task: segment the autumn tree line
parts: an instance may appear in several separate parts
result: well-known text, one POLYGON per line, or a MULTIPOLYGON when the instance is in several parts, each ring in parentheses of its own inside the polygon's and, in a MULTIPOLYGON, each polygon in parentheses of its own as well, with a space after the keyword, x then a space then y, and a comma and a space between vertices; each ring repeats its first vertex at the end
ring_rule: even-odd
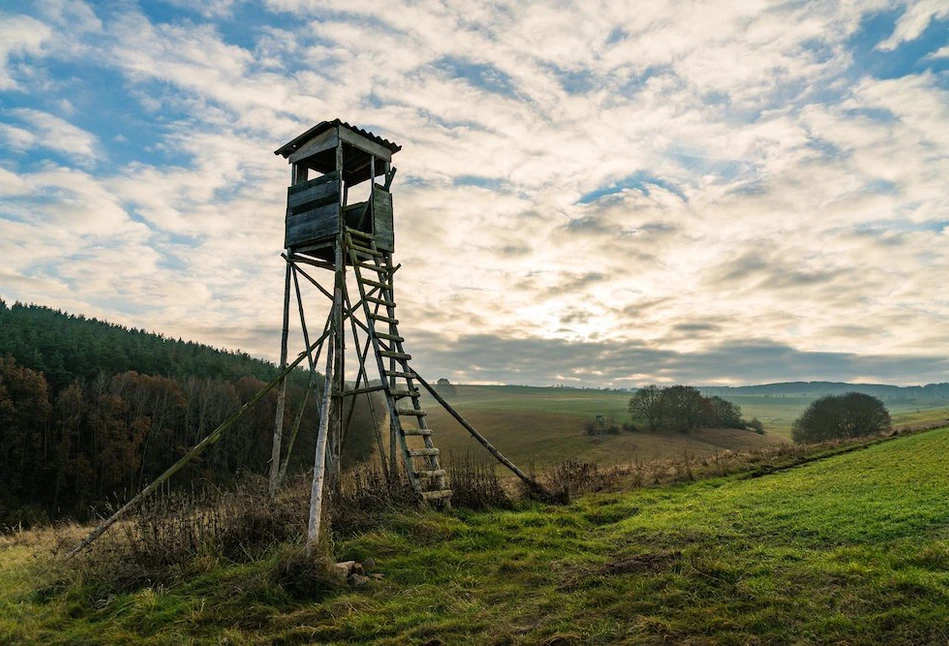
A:
POLYGON ((668 428, 684 433, 690 430, 704 427, 715 428, 732 428, 741 429, 750 428, 760 433, 763 432, 763 424, 756 418, 747 421, 743 419, 740 406, 717 396, 706 397, 694 387, 679 385, 664 387, 656 385, 649 385, 638 390, 630 399, 628 409, 634 420, 642 422, 652 431, 668 428))
MULTIPOLYGON (((252 357, 70 315, 40 307, 16 304, 10 308, 0 299, 0 526, 69 516, 84 519, 106 503, 123 500, 156 477, 275 377, 276 366, 252 357)), ((277 395, 276 389, 239 419, 217 444, 175 476, 176 487, 227 483, 243 472, 268 472, 277 395)), ((357 406, 344 449, 344 463, 362 460, 371 452, 372 424, 364 396, 357 406)), ((288 471, 307 469, 312 462, 318 415, 315 396, 308 401, 288 471)), ((305 395, 306 374, 297 374, 290 382, 284 425, 289 428, 305 395)))

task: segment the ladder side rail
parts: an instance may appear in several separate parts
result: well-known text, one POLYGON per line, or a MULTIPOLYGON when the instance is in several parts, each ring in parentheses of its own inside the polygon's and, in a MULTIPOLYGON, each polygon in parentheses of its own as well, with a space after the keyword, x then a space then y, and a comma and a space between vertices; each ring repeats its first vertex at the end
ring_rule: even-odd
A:
MULTIPOLYGON (((412 459, 404 435, 401 431, 401 423, 398 416, 396 404, 390 391, 386 391, 386 399, 390 417, 390 430, 398 435, 400 445, 407 476, 413 489, 417 494, 421 496, 421 488, 413 466, 412 459)), ((369 337, 372 341, 375 357, 381 380, 385 383, 386 377, 385 365, 380 350, 378 338, 372 333, 373 327, 369 309, 369 302, 366 298, 365 289, 361 281, 361 275, 358 268, 354 268, 366 318, 370 329, 369 337)), ((351 259, 355 262, 357 258, 357 251, 348 243, 348 249, 351 259)), ((347 233, 346 242, 351 244, 351 238, 347 233)))

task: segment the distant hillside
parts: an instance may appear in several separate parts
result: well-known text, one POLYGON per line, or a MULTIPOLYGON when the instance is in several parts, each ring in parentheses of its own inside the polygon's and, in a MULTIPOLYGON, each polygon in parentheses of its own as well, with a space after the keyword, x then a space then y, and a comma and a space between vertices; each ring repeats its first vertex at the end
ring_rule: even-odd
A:
POLYGON ((276 374, 276 365, 240 352, 232 352, 189 341, 177 340, 153 333, 67 313, 41 306, 16 303, 10 307, 0 298, 0 358, 12 356, 20 365, 43 373, 54 393, 77 381, 89 381, 101 374, 112 375, 128 371, 176 378, 189 377, 221 379, 232 381, 248 376, 265 381, 271 380, 276 374))
POLYGON ((786 382, 749 386, 730 387, 718 386, 704 386, 699 388, 705 395, 732 396, 773 396, 818 397, 830 394, 840 394, 848 392, 858 392, 875 396, 888 403, 936 403, 949 401, 949 383, 930 384, 923 386, 909 386, 905 387, 881 384, 856 384, 839 382, 813 381, 811 382, 786 382))

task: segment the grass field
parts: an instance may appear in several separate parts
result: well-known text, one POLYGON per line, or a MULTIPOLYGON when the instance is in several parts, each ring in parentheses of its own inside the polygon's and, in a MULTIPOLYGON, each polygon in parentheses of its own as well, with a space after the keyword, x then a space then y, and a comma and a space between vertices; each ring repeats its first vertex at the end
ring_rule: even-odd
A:
POLYGON ((241 643, 470 643, 474 644, 707 643, 946 643, 949 631, 949 476, 943 458, 949 451, 949 428, 896 439, 759 478, 728 477, 675 486, 586 496, 567 506, 532 505, 517 511, 396 514, 385 517, 375 529, 335 544, 337 558, 375 558, 384 577, 361 590, 342 591, 320 601, 297 599, 268 580, 272 565, 267 559, 246 564, 207 564, 181 583, 116 594, 90 587, 49 586, 50 568, 34 555, 28 539, 0 551, 0 641, 59 643, 241 643))
MULTIPOLYGON (((675 433, 654 434, 642 432, 594 438, 583 435, 583 424, 597 415, 615 419, 618 424, 631 421, 627 410, 630 394, 626 392, 513 386, 457 386, 457 393, 450 402, 477 428, 515 462, 545 464, 571 457, 608 464, 682 456, 684 451, 693 456, 706 456, 718 451, 760 448, 790 440, 792 424, 814 397, 731 396, 731 400, 740 406, 746 419, 757 417, 764 423, 767 435, 763 436, 744 431, 728 430, 700 430, 686 435, 675 433)), ((436 444, 447 453, 481 449, 461 427, 430 398, 424 398, 424 406, 429 412, 428 423, 436 432, 436 444)), ((924 407, 904 406, 890 408, 896 424, 931 423, 949 418, 949 409, 944 405, 924 407)))

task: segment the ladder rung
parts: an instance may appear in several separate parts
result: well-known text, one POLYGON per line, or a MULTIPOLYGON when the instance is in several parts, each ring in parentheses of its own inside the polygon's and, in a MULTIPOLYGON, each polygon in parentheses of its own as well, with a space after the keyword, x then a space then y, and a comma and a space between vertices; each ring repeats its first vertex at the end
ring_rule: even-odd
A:
POLYGON ((386 375, 390 377, 399 377, 407 379, 415 379, 416 377, 415 373, 411 372, 401 371, 386 371, 386 375))
POLYGON ((437 448, 419 448, 417 449, 408 449, 408 452, 411 457, 432 457, 440 455, 440 450, 437 448))
POLYGON ((346 233, 350 234, 350 235, 359 237, 370 240, 374 237, 373 235, 359 230, 354 228, 346 227, 346 233))
POLYGON ((392 324, 398 324, 398 319, 387 316, 380 314, 370 313, 369 316, 371 318, 378 321, 381 321, 392 324))
POLYGON ((362 284, 382 289, 388 289, 388 285, 380 282, 365 278, 360 276, 359 280, 362 284))
POLYGON ((349 249, 353 252, 378 257, 383 257, 382 252, 355 244, 351 244, 349 249))
POLYGON ((430 470, 416 471, 415 474, 418 477, 425 477, 434 478, 444 476, 446 475, 446 470, 442 469, 437 469, 435 470, 430 470))
POLYGON ((421 493, 422 499, 426 501, 439 499, 450 498, 453 492, 449 489, 442 489, 444 490, 425 491, 421 493))
POLYGON ((388 268, 384 265, 379 265, 363 262, 356 262, 354 266, 373 271, 380 272, 378 273, 388 272, 388 268))
POLYGON ((410 397, 415 398, 420 397, 420 392, 417 390, 404 390, 400 389, 398 390, 391 390, 390 393, 394 398, 403 398, 410 397))
POLYGON ((387 333, 379 332, 375 332, 375 336, 381 339, 390 341, 401 342, 405 340, 402 336, 387 333))
POLYGON ((427 415, 426 411, 422 409, 397 409, 396 414, 400 416, 414 416, 423 417, 427 415))
POLYGON ((380 350, 379 354, 384 357, 392 358, 394 359, 406 361, 411 359, 412 357, 410 354, 385 350, 380 350))
POLYGON ((376 303, 385 306, 394 308, 396 305, 396 303, 382 299, 368 296, 364 298, 368 302, 376 303))
POLYGON ((425 428, 427 429, 402 429, 403 435, 408 436, 431 436, 433 432, 432 429, 425 428))

